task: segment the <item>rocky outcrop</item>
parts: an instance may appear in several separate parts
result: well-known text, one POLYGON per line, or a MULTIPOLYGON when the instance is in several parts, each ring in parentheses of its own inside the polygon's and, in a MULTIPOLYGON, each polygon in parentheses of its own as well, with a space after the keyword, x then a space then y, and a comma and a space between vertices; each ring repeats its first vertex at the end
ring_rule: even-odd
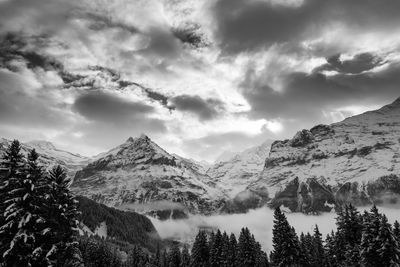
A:
POLYGON ((117 206, 124 209, 137 211, 155 216, 161 219, 184 217, 187 213, 196 213, 209 214, 218 210, 222 207, 225 196, 212 179, 199 171, 203 167, 197 166, 193 162, 168 153, 152 141, 149 137, 143 135, 138 138, 130 138, 123 144, 103 154, 76 174, 72 188, 74 192, 110 206, 117 206))
POLYGON ((400 174, 400 98, 391 104, 380 109, 349 118, 341 122, 328 125, 318 125, 308 130, 299 131, 292 139, 273 142, 269 156, 265 161, 264 168, 259 177, 248 186, 248 190, 256 191, 262 189, 271 197, 270 206, 284 205, 293 211, 311 212, 326 211, 332 209, 332 205, 339 205, 350 202, 356 205, 363 205, 371 203, 389 202, 397 202, 398 188, 398 178, 400 174))

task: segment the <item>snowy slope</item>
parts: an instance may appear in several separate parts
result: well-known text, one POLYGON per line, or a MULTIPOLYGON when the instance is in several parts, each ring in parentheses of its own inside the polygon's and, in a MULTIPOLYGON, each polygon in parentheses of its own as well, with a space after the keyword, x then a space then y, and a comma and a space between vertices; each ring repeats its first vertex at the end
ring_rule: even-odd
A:
POLYGON ((124 143, 108 152, 103 154, 76 174, 73 189, 76 193, 93 199, 99 202, 112 206, 121 206, 125 209, 131 209, 161 215, 156 211, 173 210, 180 210, 184 212, 199 213, 209 213, 217 210, 221 206, 225 196, 215 183, 206 175, 201 173, 202 167, 191 161, 169 154, 146 136, 142 135, 138 138, 130 138, 124 143))
POLYGON ((216 162, 212 167, 208 169, 207 174, 214 179, 215 182, 219 184, 230 197, 233 197, 246 188, 256 177, 262 170, 264 165, 265 160, 268 156, 272 141, 268 140, 259 146, 254 147, 237 154, 225 161, 216 162))
POLYGON ((341 122, 330 125, 319 125, 309 130, 303 130, 297 133, 291 140, 277 141, 272 144, 270 154, 258 179, 247 188, 253 192, 263 193, 264 197, 268 193, 272 205, 286 205, 292 210, 305 211, 330 210, 333 204, 349 201, 362 205, 371 202, 397 201, 400 191, 400 131, 400 98, 394 102, 380 109, 349 118, 341 122))
MULTIPOLYGON (((22 152, 25 156, 34 148, 39 155, 39 162, 47 168, 57 164, 61 165, 69 171, 69 174, 73 176, 76 171, 88 163, 90 159, 87 157, 82 156, 78 154, 74 154, 63 150, 57 149, 52 143, 45 141, 33 141, 25 143, 21 143, 22 152)), ((12 141, 7 139, 1 138, 0 141, 0 155, 2 155, 8 146, 12 141)))

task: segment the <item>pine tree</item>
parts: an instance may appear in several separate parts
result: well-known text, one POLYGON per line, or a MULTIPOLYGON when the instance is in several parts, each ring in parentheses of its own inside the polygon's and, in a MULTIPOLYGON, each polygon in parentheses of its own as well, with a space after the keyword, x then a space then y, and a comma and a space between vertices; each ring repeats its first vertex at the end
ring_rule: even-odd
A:
POLYGON ((188 247, 185 245, 182 250, 181 257, 181 262, 180 267, 189 267, 190 265, 190 255, 188 247))
POLYGON ((181 263, 181 253, 178 245, 176 244, 174 244, 169 252, 168 256, 169 266, 170 267, 180 267, 181 263))
POLYGON ((229 246, 228 250, 229 250, 227 261, 227 266, 230 267, 235 267, 236 262, 237 246, 237 241, 235 235, 232 233, 229 238, 229 246))
POLYGON ((230 256, 230 242, 229 237, 225 231, 222 235, 222 242, 221 255, 220 266, 223 267, 229 267, 229 263, 228 259, 230 256))
POLYGON ((323 243, 322 239, 322 235, 319 231, 319 229, 317 225, 316 225, 314 229, 314 234, 312 238, 312 249, 311 253, 312 257, 311 258, 311 266, 320 267, 318 266, 323 266, 325 263, 325 257, 323 243))
POLYGON ((256 258, 257 256, 256 252, 254 236, 252 236, 248 228, 242 228, 238 241, 238 246, 236 258, 236 265, 246 267, 255 266, 256 262, 256 258))
POLYGON ((364 221, 363 224, 363 228, 360 249, 360 253, 362 266, 369 267, 375 266, 379 266, 379 259, 380 257, 378 251, 380 247, 378 240, 379 233, 381 226, 381 216, 375 205, 371 209, 370 213, 365 213, 363 217, 364 221))
POLYGON ((17 192, 13 190, 19 190, 20 186, 20 182, 23 178, 24 172, 24 158, 21 152, 21 148, 20 143, 15 139, 7 148, 2 158, 0 169, 1 173, 0 196, 0 263, 7 262, 6 258, 9 253, 10 245, 14 237, 14 234, 17 230, 16 222, 15 225, 12 220, 6 219, 6 211, 16 205, 12 200, 14 196, 17 192))
POLYGON ((336 253, 337 255, 335 248, 336 250, 335 241, 335 234, 332 230, 331 234, 328 234, 326 237, 325 245, 324 250, 325 248, 326 262, 326 266, 329 267, 334 267, 338 266, 336 259, 336 253))
POLYGON ((357 249, 357 246, 359 246, 361 241, 362 229, 363 229, 362 218, 356 208, 350 204, 343 207, 338 211, 338 217, 336 218, 337 232, 335 236, 335 240, 336 260, 337 264, 341 265, 345 265, 346 257, 346 253, 350 253, 353 257, 357 255, 352 252, 349 252, 349 250, 357 249))
POLYGON ((206 233, 203 231, 199 231, 199 232, 196 237, 193 245, 191 253, 192 257, 191 266, 194 267, 208 267, 209 265, 209 250, 206 233))
POLYGON ((393 233, 398 243, 400 244, 400 225, 398 221, 396 220, 393 225, 393 233))
POLYGON ((378 240, 380 247, 377 252, 378 252, 380 259, 380 266, 400 266, 400 255, 399 246, 397 241, 391 229, 391 225, 389 224, 385 215, 383 215, 381 221, 379 232, 378 240))
POLYGON ((278 207, 275 209, 274 216, 273 239, 273 250, 271 253, 271 261, 274 266, 298 266, 300 261, 300 257, 299 253, 300 249, 298 238, 293 228, 289 224, 285 216, 278 207))
POLYGON ((8 168, 10 176, 7 177, 2 185, 2 190, 5 190, 4 201, 5 206, 3 224, 0 228, 0 238, 3 242, 1 251, 6 265, 27 266, 47 266, 50 264, 47 258, 48 254, 46 247, 47 244, 42 237, 46 222, 42 216, 43 210, 43 200, 41 192, 39 191, 44 179, 43 170, 37 165, 38 155, 33 149, 29 154, 27 164, 22 168, 19 142, 14 141, 10 146, 6 154, 4 167, 8 168))
POLYGON ((218 229, 215 235, 213 243, 210 245, 212 245, 210 248, 210 266, 213 267, 218 267, 221 265, 222 251, 222 235, 219 229, 218 229))
POLYGON ((59 165, 52 168, 49 172, 48 178, 49 190, 48 198, 47 213, 49 223, 48 234, 49 232, 48 239, 53 244, 52 250, 54 253, 52 256, 53 261, 59 265, 67 263, 73 266, 79 266, 80 264, 77 246, 78 244, 76 238, 78 234, 78 219, 79 213, 77 209, 77 203, 69 189, 70 180, 66 178, 66 171, 59 165), (71 262, 71 258, 75 258, 75 260, 71 262))

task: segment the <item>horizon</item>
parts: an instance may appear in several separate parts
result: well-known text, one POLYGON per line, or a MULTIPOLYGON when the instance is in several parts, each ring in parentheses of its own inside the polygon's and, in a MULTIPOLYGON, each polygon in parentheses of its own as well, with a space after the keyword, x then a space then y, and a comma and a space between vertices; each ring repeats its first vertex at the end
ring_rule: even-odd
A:
MULTIPOLYGON (((149 138, 158 145, 172 155, 176 155, 201 163, 213 164, 218 163, 218 159, 225 156, 228 159, 249 149, 258 147, 267 142, 270 142, 283 140, 286 138, 278 139, 268 139, 261 141, 257 144, 252 145, 239 150, 234 151, 234 150, 229 151, 227 150, 219 151, 213 160, 205 159, 199 159, 181 155, 168 150, 161 145, 149 135, 145 133, 141 133, 136 136, 129 136, 115 145, 107 148, 105 150, 99 151, 93 154, 85 154, 69 150, 68 151, 68 147, 64 147, 56 143, 54 143, 49 140, 40 139, 26 140, 18 140, 23 143, 38 142, 48 142, 52 144, 56 149, 60 149, 71 153, 80 155, 89 158, 94 158, 126 142, 130 139, 133 138, 133 139, 140 138, 143 136, 147 136, 149 138)), ((400 96, 391 102, 372 110, 366 110, 359 113, 354 114, 337 121, 331 122, 334 123, 340 122, 348 118, 366 113, 366 112, 373 111, 377 110, 398 100, 400 100, 400 96)), ((292 135, 287 138, 288 139, 292 138, 297 132, 304 129, 298 129, 292 135)), ((312 126, 320 125, 318 123, 312 126)), ((13 138, 9 138, 8 140, 13 140, 13 138)), ((0 138, 8 139, 4 137, 0 138)))

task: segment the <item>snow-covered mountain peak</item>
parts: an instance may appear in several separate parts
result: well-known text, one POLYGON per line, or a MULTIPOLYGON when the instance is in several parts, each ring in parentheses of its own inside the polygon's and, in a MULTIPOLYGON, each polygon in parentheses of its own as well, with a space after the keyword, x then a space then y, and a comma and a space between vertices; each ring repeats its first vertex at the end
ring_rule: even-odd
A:
POLYGON ((400 177, 400 98, 392 103, 374 111, 369 111, 330 125, 318 125, 308 130, 300 130, 291 140, 276 141, 271 145, 271 150, 259 179, 252 183, 248 188, 254 192, 261 192, 273 199, 273 205, 284 205, 292 210, 304 211, 331 210, 330 204, 337 203, 351 199, 354 204, 365 204, 376 201, 385 201, 382 196, 386 194, 396 196, 400 193, 395 186, 396 182, 387 182, 394 177, 400 177), (387 183, 383 185, 379 183, 387 183))
POLYGON ((36 148, 39 148, 45 150, 56 150, 56 148, 51 142, 42 140, 34 140, 26 143, 27 144, 36 148))
POLYGON ((130 138, 124 143, 99 156, 92 162, 76 174, 73 186, 75 192, 109 205, 117 206, 122 205, 126 208, 139 209, 163 216, 169 213, 173 207, 196 213, 200 212, 205 213, 214 211, 222 205, 221 201, 225 196, 208 175, 204 174, 203 167, 194 162, 178 156, 169 154, 144 134, 136 138, 130 138))

